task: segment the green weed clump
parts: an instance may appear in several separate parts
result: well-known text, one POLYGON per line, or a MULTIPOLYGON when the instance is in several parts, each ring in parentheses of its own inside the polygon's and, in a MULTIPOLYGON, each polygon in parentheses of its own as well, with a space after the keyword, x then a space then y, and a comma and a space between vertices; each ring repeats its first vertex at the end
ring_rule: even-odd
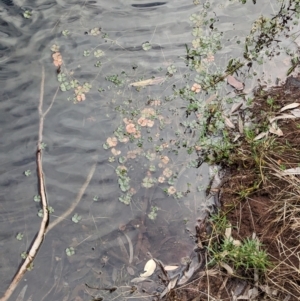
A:
POLYGON ((271 265, 266 251, 262 249, 262 245, 257 238, 246 238, 244 241, 234 240, 231 234, 231 226, 225 215, 221 213, 217 214, 212 216, 211 221, 213 228, 210 243, 208 246, 208 251, 210 258, 210 265, 218 265, 222 266, 226 264, 232 268, 234 273, 242 270, 243 274, 255 270, 264 274, 271 265))

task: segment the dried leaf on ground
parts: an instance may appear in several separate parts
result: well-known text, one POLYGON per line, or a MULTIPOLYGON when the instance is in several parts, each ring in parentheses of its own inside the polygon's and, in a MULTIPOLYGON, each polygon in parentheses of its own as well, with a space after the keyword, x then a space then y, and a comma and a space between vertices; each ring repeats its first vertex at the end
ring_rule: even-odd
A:
POLYGON ((170 281, 167 287, 166 288, 161 294, 160 298, 162 299, 166 294, 170 292, 170 290, 174 288, 176 286, 179 275, 177 276, 171 280, 170 281))
POLYGON ((280 112, 282 112, 286 110, 297 108, 300 104, 300 103, 292 103, 290 104, 289 104, 280 109, 280 112))
POLYGON ((150 259, 146 264, 144 268, 145 273, 139 275, 142 277, 147 277, 151 276, 154 272, 156 268, 156 262, 152 259, 150 259))
POLYGON ((244 88, 244 87, 243 83, 240 82, 231 75, 228 75, 227 78, 227 82, 237 90, 243 90, 244 88))
POLYGON ((234 125, 229 118, 225 117, 224 116, 226 126, 228 126, 228 127, 233 129, 236 127, 234 125))
POLYGON ((239 113, 238 122, 239 131, 242 135, 244 131, 244 129, 243 120, 240 114, 239 113))
POLYGON ((270 121, 270 123, 272 123, 277 120, 284 119, 293 119, 297 118, 293 115, 289 114, 282 114, 282 115, 272 118, 268 121, 270 121))
POLYGON ((293 109, 295 110, 291 110, 291 113, 296 117, 300 117, 300 109, 293 109))
POLYGON ((283 133, 281 129, 274 123, 273 122, 269 128, 269 132, 278 136, 283 136, 283 133))
POLYGON ((229 275, 233 275, 234 272, 232 268, 227 264, 223 262, 220 262, 220 266, 224 268, 225 270, 226 268, 226 272, 227 271, 229 275))
POLYGON ((243 102, 241 102, 233 104, 232 108, 231 109, 230 114, 232 114, 238 110, 240 109, 243 104, 243 102))
POLYGON ((225 231, 225 237, 228 239, 232 238, 231 237, 232 229, 231 225, 230 227, 227 227, 225 231))
POLYGON ((254 142, 255 141, 259 140, 265 137, 266 135, 267 137, 268 132, 263 132, 261 133, 254 138, 254 142))
POLYGON ((292 168, 281 171, 282 174, 287 175, 296 175, 300 174, 300 167, 296 167, 298 168, 292 168))

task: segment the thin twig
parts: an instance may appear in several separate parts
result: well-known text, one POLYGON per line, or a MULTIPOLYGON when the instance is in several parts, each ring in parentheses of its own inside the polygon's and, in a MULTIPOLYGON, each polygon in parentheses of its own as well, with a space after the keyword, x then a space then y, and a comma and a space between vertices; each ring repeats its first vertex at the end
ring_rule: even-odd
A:
POLYGON ((38 109, 40 118, 39 123, 39 132, 37 149, 36 154, 37 168, 37 172, 39 184, 39 190, 41 198, 42 203, 43 217, 41 223, 40 228, 36 237, 30 249, 26 258, 15 275, 13 279, 0 301, 7 301, 12 294, 23 277, 27 270, 31 265, 43 241, 49 219, 48 205, 46 196, 44 180, 44 176, 42 166, 42 151, 41 146, 43 127, 44 118, 42 110, 43 105, 44 91, 45 75, 44 68, 42 65, 42 76, 39 103, 38 109))
POLYGON ((64 213, 48 226, 47 231, 47 233, 52 229, 58 224, 70 215, 76 207, 82 198, 82 197, 92 178, 96 168, 97 164, 97 156, 95 156, 94 159, 95 161, 90 170, 87 176, 86 180, 79 191, 74 202, 69 208, 68 210, 64 212, 64 213))

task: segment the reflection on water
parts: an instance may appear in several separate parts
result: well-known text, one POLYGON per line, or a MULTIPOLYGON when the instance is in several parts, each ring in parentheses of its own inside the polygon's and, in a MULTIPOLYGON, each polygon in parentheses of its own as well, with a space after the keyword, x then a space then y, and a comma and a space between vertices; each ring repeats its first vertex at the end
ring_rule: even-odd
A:
MULTIPOLYGON (((44 127, 44 141, 46 145, 43 160, 49 204, 55 210, 50 220, 57 218, 70 206, 84 182, 93 163, 93 155, 98 154, 96 170, 79 204, 71 215, 48 233, 34 265, 34 270, 26 275, 28 287, 26 294, 34 299, 51 300, 60 298, 66 300, 81 300, 84 295, 87 300, 85 283, 97 287, 102 286, 124 285, 141 272, 149 253, 167 263, 176 264, 193 249, 193 241, 186 233, 186 228, 192 228, 195 220, 206 209, 204 188, 208 181, 208 171, 205 165, 197 169, 185 169, 186 156, 170 156, 170 165, 178 174, 176 190, 189 192, 183 198, 177 200, 166 194, 158 183, 149 189, 141 187, 141 180, 147 174, 146 157, 133 158, 130 164, 133 185, 139 190, 133 197, 130 205, 126 206, 119 201, 120 193, 115 162, 109 162, 108 153, 102 146, 122 122, 122 117, 115 108, 125 103, 143 109, 149 99, 163 99, 172 94, 172 88, 186 85, 184 75, 188 70, 182 58, 185 54, 185 44, 190 44, 191 40, 189 16, 198 10, 191 1, 152 2, 148 1, 31 1, 27 3, 6 0, 0 2, 0 27, 1 135, 0 171, 1 201, 1 292, 4 292, 22 260, 20 254, 28 249, 41 221, 37 215, 39 204, 33 201, 37 191, 35 153, 38 119, 37 108, 40 90, 41 64, 46 68, 45 107, 49 105, 58 86, 56 70, 52 63, 50 47, 54 44, 59 45, 65 68, 81 82, 90 82, 93 88, 88 92, 86 101, 75 105, 66 99, 72 95, 60 91, 46 119, 44 127), (165 76, 167 68, 176 63, 177 73, 167 79, 163 85, 150 86, 138 91, 127 85, 140 79, 165 76), (152 221, 148 216, 151 208, 158 208, 156 220, 152 221), (22 13, 28 9, 33 11, 32 19, 24 19, 22 13), (65 249, 74 247, 75 255, 67 257, 65 249), (93 36, 90 31, 95 28, 101 28, 101 35, 93 36), (76 212, 82 219, 75 224, 71 219, 76 212), (152 49, 146 52, 142 45, 147 42, 151 43, 152 49), (105 55, 97 58, 93 53, 100 48, 105 55), (15 238, 18 233, 25 233, 20 242, 15 238), (125 82, 118 86, 115 75, 125 82), (23 176, 26 170, 32 171, 30 177, 23 176)), ((269 1, 262 1, 259 7, 249 4, 242 6, 238 3, 212 1, 211 6, 218 17, 217 27, 223 30, 225 44, 216 63, 225 64, 230 56, 240 55, 243 47, 236 43, 246 34, 257 16, 269 11, 269 1)), ((176 131, 185 120, 185 113, 178 110, 181 102, 163 103, 161 112, 172 112, 170 120, 172 127, 155 140, 172 141, 176 131)), ((150 151, 152 140, 143 143, 143 152, 150 151)), ((125 143, 120 150, 126 153, 133 150, 125 143)), ((16 293, 24 286, 23 281, 16 293)))

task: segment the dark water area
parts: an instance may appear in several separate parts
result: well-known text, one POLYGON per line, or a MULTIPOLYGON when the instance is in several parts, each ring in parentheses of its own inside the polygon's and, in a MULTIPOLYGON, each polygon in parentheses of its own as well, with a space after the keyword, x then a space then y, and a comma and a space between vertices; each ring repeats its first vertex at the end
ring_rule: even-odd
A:
MULTIPOLYGON (((187 233, 188 228, 193 230, 195 220, 204 213, 207 206, 205 190, 213 170, 204 164, 199 168, 188 169, 186 152, 174 156, 170 153, 168 166, 178 174, 175 185, 164 186, 157 183, 148 189, 142 188, 141 181, 147 174, 149 162, 145 155, 135 157, 130 165, 132 176, 131 182, 137 191, 133 196, 130 205, 126 205, 118 200, 121 194, 116 173, 117 161, 109 162, 110 152, 102 147, 125 118, 115 108, 126 103, 132 103, 142 111, 149 99, 163 99, 172 94, 174 86, 185 86, 188 69, 184 60, 186 45, 192 42, 190 16, 199 10, 191 1, 176 0, 163 2, 139 1, 41 1, 1 0, 0 5, 0 134, 0 213, 0 293, 4 293, 22 260, 20 254, 27 251, 40 225, 40 203, 33 201, 38 192, 35 154, 38 136, 38 109, 43 65, 45 69, 44 110, 48 108, 60 84, 57 79, 57 69, 53 64, 51 48, 54 44, 59 45, 64 65, 69 74, 82 83, 87 82, 93 85, 85 100, 74 105, 71 93, 59 91, 44 123, 43 141, 46 145, 43 156, 43 164, 49 205, 55 209, 50 218, 50 223, 63 214, 73 203, 95 161, 96 169, 79 203, 71 214, 48 233, 34 263, 34 269, 26 274, 11 299, 15 299, 24 286, 28 285, 24 300, 55 300, 91 300, 84 283, 96 286, 126 286, 134 276, 127 272, 130 266, 138 276, 142 271, 149 252, 164 262, 175 265, 183 256, 188 256, 193 247, 193 240, 187 233), (139 80, 165 76, 167 68, 174 64, 178 71, 162 85, 147 86, 139 91, 128 85, 139 80), (178 191, 189 191, 183 198, 175 199, 164 191, 171 186, 178 191), (125 81, 122 85, 116 85, 106 79, 116 74, 125 81), (156 220, 152 220, 148 216, 153 208, 158 208, 156 220), (133 257, 132 262, 121 245, 130 253, 130 242, 133 246, 133 257), (93 37, 90 30, 101 27, 101 34, 93 37), (75 213, 83 217, 77 224, 71 220, 75 213), (74 246, 75 254, 67 257, 66 249, 74 246), (27 19, 22 16, 27 9, 33 12, 31 18, 27 19), (148 52, 143 49, 147 41, 153 46, 148 52), (23 234, 22 240, 15 239, 19 232, 23 234), (100 49, 103 53, 97 57, 94 53, 100 49), (95 67, 97 60, 101 60, 101 67, 95 67), (142 236, 142 247, 136 248, 142 236), (24 172, 29 170, 31 174, 25 177, 24 172), (63 31, 70 32, 64 36, 63 31)), ((254 6, 251 0, 246 6, 234 1, 210 1, 212 15, 217 15, 218 21, 215 25, 223 32, 223 48, 215 59, 217 65, 224 66, 230 57, 240 56, 244 47, 236 42, 247 35, 254 20, 260 15, 274 13, 278 10, 279 4, 264 1, 254 6)), ((142 148, 144 154, 153 153, 152 141, 170 142, 176 139, 175 132, 180 130, 180 124, 186 120, 185 112, 177 109, 183 104, 179 101, 163 103, 161 114, 168 112, 174 114, 168 120, 170 128, 156 137, 149 134, 142 148)), ((283 56, 279 56, 271 62, 257 67, 257 73, 271 84, 277 77, 284 78, 286 64, 283 56)), ((246 80, 248 92, 258 83, 256 78, 246 80)), ((128 143, 119 148, 124 154, 133 149, 128 143)), ((110 299, 122 300, 125 295, 106 297, 110 299)))

